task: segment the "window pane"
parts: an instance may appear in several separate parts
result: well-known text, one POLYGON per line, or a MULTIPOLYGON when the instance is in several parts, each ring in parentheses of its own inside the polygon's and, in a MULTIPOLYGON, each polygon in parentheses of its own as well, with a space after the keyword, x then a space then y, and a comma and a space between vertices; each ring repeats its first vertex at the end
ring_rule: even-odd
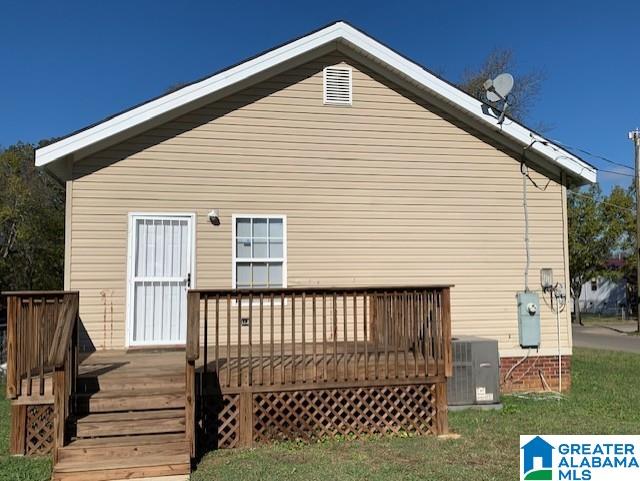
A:
POLYGON ((269 266, 269 286, 274 287, 280 287, 283 285, 282 274, 282 263, 271 263, 269 266))
POLYGON ((236 266, 236 288, 265 288, 269 286, 280 287, 284 286, 283 277, 283 262, 270 262, 269 259, 284 259, 284 240, 285 236, 283 219, 259 218, 245 218, 236 219, 236 266), (252 262, 258 259, 264 259, 266 262, 252 262))
POLYGON ((251 263, 237 263, 236 268, 237 268, 236 281, 236 286, 240 288, 243 287, 251 287, 251 263))
POLYGON ((236 246, 236 257, 241 258, 251 258, 251 242, 249 238, 244 239, 238 239, 236 246))
POLYGON ((143 219, 136 220, 137 230, 136 236, 137 240, 136 251, 137 249, 136 258, 136 276, 142 276, 146 274, 146 226, 143 219))
POLYGON ((255 239, 253 243, 253 258, 264 258, 268 257, 267 248, 267 243, 266 239, 255 239))
POLYGON ((270 257, 273 258, 282 258, 283 256, 283 244, 281 240, 271 240, 270 243, 270 257))
POLYGON ((267 238, 267 219, 265 218, 262 219, 258 218, 253 218, 253 237, 260 237, 267 238))
POLYGON ((263 288, 267 287, 267 263, 253 263, 253 283, 252 287, 257 288, 263 288))
POLYGON ((237 237, 251 237, 251 219, 241 218, 236 220, 237 223, 236 234, 237 237))
POLYGON ((269 237, 274 238, 283 238, 283 224, 282 219, 269 219, 269 237))

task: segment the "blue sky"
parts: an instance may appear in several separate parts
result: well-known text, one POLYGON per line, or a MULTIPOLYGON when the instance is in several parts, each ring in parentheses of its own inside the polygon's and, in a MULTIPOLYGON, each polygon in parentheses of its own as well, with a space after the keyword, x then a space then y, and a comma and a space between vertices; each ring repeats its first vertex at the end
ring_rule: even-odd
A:
MULTIPOLYGON (((411 58, 455 82, 466 67, 477 65, 496 47, 513 49, 520 70, 543 68, 546 74, 541 96, 527 120, 531 126, 542 122, 553 127, 546 134, 568 145, 578 147, 628 165, 633 165, 633 146, 626 133, 640 124, 640 10, 629 1, 611 0, 605 2, 568 0, 506 1, 345 1, 341 2, 269 1, 164 1, 160 0, 58 1, 0 0, 0 145, 7 146, 19 140, 31 142, 68 133, 159 94, 172 85, 196 79, 338 19, 344 19, 411 58)), ((598 177, 605 190, 613 184, 629 185, 631 177, 602 172, 598 177)), ((586 155, 584 159, 604 169, 630 172, 586 155)))

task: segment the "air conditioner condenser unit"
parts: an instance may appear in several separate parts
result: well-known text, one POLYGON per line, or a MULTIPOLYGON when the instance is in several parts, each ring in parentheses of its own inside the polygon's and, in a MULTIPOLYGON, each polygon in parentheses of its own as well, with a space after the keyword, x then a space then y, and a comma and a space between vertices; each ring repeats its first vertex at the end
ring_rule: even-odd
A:
POLYGON ((453 375, 447 382, 448 402, 449 406, 499 405, 500 401, 499 382, 499 363, 498 344, 496 340, 472 336, 457 336, 452 341, 453 375))

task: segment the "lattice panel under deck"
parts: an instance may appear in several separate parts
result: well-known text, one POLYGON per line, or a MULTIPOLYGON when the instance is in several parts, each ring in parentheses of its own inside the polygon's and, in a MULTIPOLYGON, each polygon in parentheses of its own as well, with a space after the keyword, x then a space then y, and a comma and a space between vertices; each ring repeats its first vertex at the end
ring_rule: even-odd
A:
POLYGON ((26 414, 25 455, 39 455, 48 454, 52 452, 54 445, 54 406, 50 404, 44 405, 31 405, 27 407, 26 414))
POLYGON ((219 415, 218 428, 218 448, 233 448, 238 445, 239 431, 239 395, 237 394, 223 396, 223 404, 222 409, 219 415))
POLYGON ((204 446, 205 450, 216 448, 233 448, 238 446, 239 438, 239 394, 226 394, 222 396, 210 396, 204 397, 204 409, 202 415, 201 424, 203 428, 204 446))
POLYGON ((308 440, 337 435, 360 435, 376 433, 394 433, 402 431, 424 434, 435 434, 435 385, 410 385, 355 388, 348 388, 283 392, 256 393, 253 398, 254 442, 294 439, 308 440))

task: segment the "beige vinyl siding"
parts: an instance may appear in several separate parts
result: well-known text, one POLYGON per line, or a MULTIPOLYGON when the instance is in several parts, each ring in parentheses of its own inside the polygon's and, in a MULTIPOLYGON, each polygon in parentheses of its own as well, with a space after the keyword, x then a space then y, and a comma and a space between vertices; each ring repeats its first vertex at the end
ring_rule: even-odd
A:
MULTIPOLYGON (((97 349, 124 346, 128 212, 196 212, 197 287, 202 288, 231 287, 232 253, 231 214, 282 214, 288 217, 288 286, 456 284, 452 294, 453 333, 497 337, 503 355, 518 355, 515 292, 522 289, 525 260, 522 185, 519 161, 418 99, 338 52, 314 61, 182 117, 76 163, 72 193, 70 288, 81 290, 81 317, 97 349), (353 105, 349 107, 322 105, 322 68, 341 63, 353 67, 353 105), (211 226, 206 215, 213 207, 220 210, 221 226, 211 226)), ((540 267, 553 267, 556 280, 565 281, 563 187, 554 179, 549 179, 532 169, 528 190, 532 263, 529 277, 531 289, 538 290, 540 267)), ((554 353, 556 344, 555 314, 543 303, 543 352, 554 353)), ((562 314, 561 342, 566 352, 570 348, 569 315, 567 309, 562 314)))

